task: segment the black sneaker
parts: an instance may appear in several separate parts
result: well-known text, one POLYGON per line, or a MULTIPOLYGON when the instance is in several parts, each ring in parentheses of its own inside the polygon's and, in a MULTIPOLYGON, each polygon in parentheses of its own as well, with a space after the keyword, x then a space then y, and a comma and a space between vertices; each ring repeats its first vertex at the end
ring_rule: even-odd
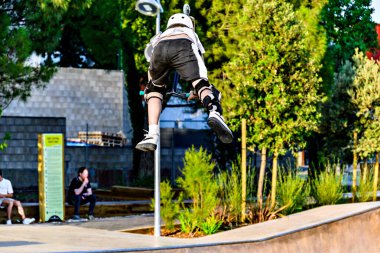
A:
POLYGON ((231 143, 234 139, 233 135, 231 131, 224 121, 223 117, 217 111, 213 110, 209 112, 209 117, 207 123, 210 127, 212 129, 215 131, 219 139, 224 143, 231 143))

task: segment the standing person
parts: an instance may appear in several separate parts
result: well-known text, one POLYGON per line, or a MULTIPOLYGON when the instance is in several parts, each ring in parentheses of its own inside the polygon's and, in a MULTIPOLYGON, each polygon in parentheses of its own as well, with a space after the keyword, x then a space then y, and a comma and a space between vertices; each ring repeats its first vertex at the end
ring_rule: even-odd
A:
POLYGON ((166 91, 170 70, 176 70, 183 80, 191 82, 194 89, 191 93, 190 100, 198 97, 209 113, 207 122, 211 129, 215 131, 219 139, 225 143, 231 143, 233 140, 233 135, 231 131, 224 121, 222 114, 222 108, 220 103, 221 93, 213 86, 209 83, 207 75, 207 70, 203 60, 204 48, 194 30, 194 25, 190 17, 185 14, 179 13, 171 16, 168 21, 167 28, 163 33, 155 36, 152 41, 153 51, 148 72, 148 77, 149 81, 145 91, 144 97, 148 105, 148 119, 149 129, 148 133, 143 140, 136 145, 136 148, 143 151, 153 151, 156 149, 159 136, 159 130, 158 123, 162 108, 162 101, 166 91))
POLYGON ((1 169, 0 172, 0 206, 8 208, 7 209, 7 219, 6 223, 7 225, 11 225, 12 223, 11 218, 12 210, 13 206, 16 206, 19 214, 22 220, 23 224, 30 224, 34 222, 36 220, 33 218, 26 218, 21 202, 12 198, 13 196, 13 190, 11 182, 3 177, 3 174, 1 169))
POLYGON ((68 203, 74 206, 74 213, 73 220, 80 220, 79 211, 80 206, 90 202, 88 213, 88 219, 90 220, 94 219, 94 210, 96 202, 96 198, 92 191, 91 185, 88 178, 89 173, 87 167, 81 167, 78 169, 78 173, 77 177, 73 178, 70 184, 68 194, 68 203))

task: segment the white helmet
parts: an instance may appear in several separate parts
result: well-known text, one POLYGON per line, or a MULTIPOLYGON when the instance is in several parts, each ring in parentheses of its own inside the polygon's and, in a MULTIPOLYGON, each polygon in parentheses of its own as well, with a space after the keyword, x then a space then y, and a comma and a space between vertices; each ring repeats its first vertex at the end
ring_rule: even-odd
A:
POLYGON ((171 16, 168 21, 167 28, 168 28, 173 25, 180 24, 178 25, 183 25, 189 28, 193 29, 193 24, 191 18, 185 14, 179 13, 178 13, 171 16))

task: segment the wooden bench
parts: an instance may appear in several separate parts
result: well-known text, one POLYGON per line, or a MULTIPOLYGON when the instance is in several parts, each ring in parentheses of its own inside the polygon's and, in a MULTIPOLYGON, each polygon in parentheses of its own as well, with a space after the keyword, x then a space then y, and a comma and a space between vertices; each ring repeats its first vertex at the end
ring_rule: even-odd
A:
MULTIPOLYGON (((111 217, 132 215, 152 212, 150 205, 152 201, 148 200, 138 200, 134 201, 105 201, 97 202, 95 207, 94 214, 95 217, 111 217)), ((25 213, 27 217, 34 217, 38 222, 39 218, 39 203, 22 203, 25 213)), ((65 219, 68 219, 73 216, 74 212, 74 207, 66 203, 65 206, 65 219)), ((6 215, 6 208, 0 208, 0 224, 4 224, 7 218, 6 215)), ((17 208, 14 207, 12 211, 12 220, 15 221, 20 220, 20 217, 17 211, 17 208)), ((87 213, 89 204, 87 204, 80 207, 80 215, 84 217, 87 213)))

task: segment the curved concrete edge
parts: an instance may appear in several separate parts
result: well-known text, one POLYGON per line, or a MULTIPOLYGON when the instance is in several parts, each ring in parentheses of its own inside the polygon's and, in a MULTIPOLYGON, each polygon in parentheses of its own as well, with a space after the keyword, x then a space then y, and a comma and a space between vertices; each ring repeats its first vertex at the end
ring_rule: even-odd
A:
MULTIPOLYGON (((137 248, 121 249, 107 252, 150 252, 154 251, 177 252, 185 252, 184 249, 197 249, 197 252, 204 252, 200 250, 209 247, 217 247, 246 244, 254 245, 260 243, 299 233, 306 231, 311 231, 314 237, 313 229, 324 226, 328 226, 339 221, 355 218, 361 220, 361 216, 367 214, 375 213, 380 215, 380 202, 370 202, 366 203, 361 203, 337 205, 324 206, 295 214, 279 219, 256 224, 241 228, 232 230, 201 238, 188 239, 190 244, 165 246, 150 248, 137 248), (264 228, 265 233, 260 235, 260 230, 264 228)), ((378 229, 380 234, 380 223, 377 223, 378 229)), ((306 248, 305 251, 300 250, 300 252, 309 252, 306 248)), ((330 251, 336 253, 341 251, 330 251)), ((206 252, 215 252, 207 250, 206 252)))

